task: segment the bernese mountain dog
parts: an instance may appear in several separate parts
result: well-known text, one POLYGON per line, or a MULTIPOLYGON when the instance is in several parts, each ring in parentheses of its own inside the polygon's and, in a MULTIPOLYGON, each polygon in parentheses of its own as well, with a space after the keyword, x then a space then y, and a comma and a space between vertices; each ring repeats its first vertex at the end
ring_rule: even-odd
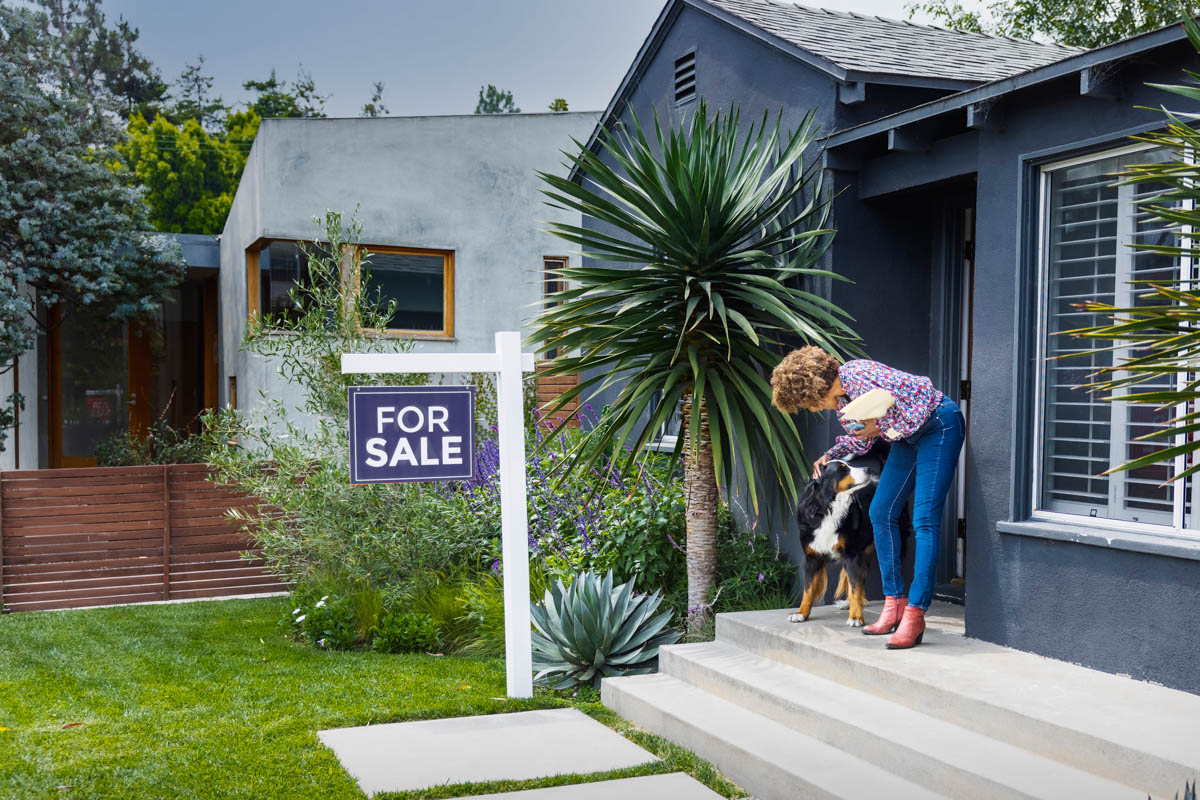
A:
MULTIPOLYGON (((849 613, 847 625, 858 627, 864 625, 863 610, 866 602, 865 587, 868 576, 875 563, 875 548, 869 510, 886 456, 886 445, 880 444, 865 455, 841 460, 831 460, 822 470, 820 477, 809 481, 802 492, 797 512, 801 541, 805 554, 805 562, 801 576, 804 588, 800 607, 788 619, 792 622, 803 622, 810 617, 813 604, 822 602, 827 590, 827 565, 840 561, 842 569, 835 595, 835 605, 845 607, 839 599, 848 598, 849 613)), ((899 522, 901 534, 901 559, 913 534, 911 502, 906 503, 899 522)))

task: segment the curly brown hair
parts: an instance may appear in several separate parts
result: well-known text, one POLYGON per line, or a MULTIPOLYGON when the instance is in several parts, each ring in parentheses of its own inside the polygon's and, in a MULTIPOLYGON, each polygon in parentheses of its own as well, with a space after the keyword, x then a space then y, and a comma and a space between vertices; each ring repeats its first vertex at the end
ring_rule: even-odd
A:
POLYGON ((772 402, 775 407, 787 414, 815 407, 829 392, 838 375, 839 359, 817 346, 807 346, 790 352, 774 369, 771 378, 773 393, 772 402))

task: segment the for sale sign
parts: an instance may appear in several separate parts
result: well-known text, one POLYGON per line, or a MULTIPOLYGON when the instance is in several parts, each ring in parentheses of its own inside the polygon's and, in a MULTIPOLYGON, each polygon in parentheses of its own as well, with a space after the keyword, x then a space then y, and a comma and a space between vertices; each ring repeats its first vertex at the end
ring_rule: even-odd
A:
POLYGON ((473 478, 475 409, 473 386, 403 387, 366 386, 349 388, 349 416, 351 455, 351 484, 455 480, 473 478))

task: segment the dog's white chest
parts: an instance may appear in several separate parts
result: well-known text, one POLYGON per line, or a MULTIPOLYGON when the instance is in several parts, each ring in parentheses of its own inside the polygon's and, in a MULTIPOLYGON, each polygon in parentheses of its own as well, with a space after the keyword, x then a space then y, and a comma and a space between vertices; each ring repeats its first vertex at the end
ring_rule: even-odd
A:
POLYGON ((809 546, 814 552, 825 555, 834 555, 838 540, 838 531, 848 512, 855 495, 860 487, 841 492, 836 496, 828 512, 814 533, 813 541, 809 546))

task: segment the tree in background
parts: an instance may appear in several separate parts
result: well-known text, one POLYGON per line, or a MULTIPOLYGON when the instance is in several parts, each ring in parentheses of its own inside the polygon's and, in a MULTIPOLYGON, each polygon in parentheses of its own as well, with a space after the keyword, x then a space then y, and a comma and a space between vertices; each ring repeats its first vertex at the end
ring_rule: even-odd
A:
MULTIPOLYGON (((117 159, 113 146, 120 134, 108 94, 99 94, 68 65, 64 41, 50 33, 51 25, 44 12, 0 5, 0 277, 0 369, 6 369, 33 344, 38 319, 29 289, 46 308, 60 304, 66 312, 85 307, 113 319, 130 319, 155 311, 171 289, 183 278, 186 267, 176 243, 145 233, 152 228, 140 189, 126 185, 107 164, 117 159)), ((0 429, 10 428, 19 398, 0 399, 0 429)))
POLYGON ((846 313, 819 296, 796 286, 799 281, 837 276, 816 267, 832 239, 820 183, 820 158, 801 160, 818 138, 812 113, 789 135, 764 117, 743 134, 737 112, 711 115, 702 101, 688 122, 674 123, 664 132, 656 116, 652 145, 636 119, 616 134, 603 131, 600 154, 575 141, 579 150, 567 158, 589 180, 578 184, 561 175, 539 172, 553 205, 600 221, 605 230, 550 222, 550 232, 583 248, 584 264, 558 270, 569 288, 554 295, 530 336, 540 353, 557 352, 545 375, 580 375, 580 382, 544 412, 551 420, 566 403, 617 387, 617 396, 561 464, 572 471, 593 469, 603 454, 630 447, 622 469, 633 472, 649 439, 682 408, 683 420, 673 457, 684 459, 685 477, 689 630, 699 632, 709 620, 717 574, 717 535, 720 486, 735 487, 737 463, 757 511, 756 460, 793 502, 809 467, 793 419, 772 409, 767 375, 795 337, 839 355, 856 352, 858 337, 848 326, 846 313))
POLYGON ((266 79, 261 81, 250 80, 243 83, 243 88, 256 94, 256 98, 248 103, 248 108, 261 118, 325 117, 324 104, 330 95, 320 95, 317 90, 312 75, 301 67, 298 71, 297 78, 289 84, 278 79, 274 68, 266 79))
POLYGON ((559 112, 568 112, 568 102, 563 98, 556 98, 548 107, 550 111, 558 113, 559 112))
POLYGON ((1070 46, 1095 48, 1135 34, 1159 28, 1177 22, 1183 8, 1194 15, 1197 4, 1192 0, 1116 0, 1099 4, 1093 0, 998 0, 988 3, 985 12, 981 9, 969 10, 958 0, 925 0, 906 4, 910 19, 917 13, 927 14, 940 23, 954 29, 1034 40, 1047 40, 1070 46))
POLYGON ((108 95, 114 100, 113 107, 126 119, 136 112, 151 117, 166 101, 169 87, 154 67, 134 46, 140 32, 120 17, 115 28, 110 28, 100 7, 102 0, 33 0, 32 5, 43 12, 37 22, 44 47, 53 44, 59 55, 51 60, 57 65, 57 81, 79 87, 93 96, 108 95))
POLYGON ((372 117, 386 116, 390 110, 382 103, 382 99, 384 88, 384 84, 378 80, 373 83, 373 91, 370 101, 363 106, 361 116, 364 117, 372 117))
POLYGON ((187 118, 177 125, 160 114, 151 123, 137 113, 130 119, 125 140, 115 146, 124 166, 123 173, 127 180, 146 189, 144 199, 149 208, 149 218, 155 230, 180 233, 218 234, 222 230, 260 120, 252 110, 228 115, 225 130, 210 134, 195 118, 187 118))
POLYGON ((515 106, 512 92, 500 90, 490 84, 480 88, 475 114, 519 113, 521 109, 515 106))
POLYGON ((168 114, 172 122, 180 124, 188 120, 194 120, 206 131, 216 131, 223 127, 229 110, 220 96, 212 96, 213 77, 204 73, 205 57, 201 53, 194 64, 187 64, 175 84, 177 88, 176 98, 169 110, 168 114))

